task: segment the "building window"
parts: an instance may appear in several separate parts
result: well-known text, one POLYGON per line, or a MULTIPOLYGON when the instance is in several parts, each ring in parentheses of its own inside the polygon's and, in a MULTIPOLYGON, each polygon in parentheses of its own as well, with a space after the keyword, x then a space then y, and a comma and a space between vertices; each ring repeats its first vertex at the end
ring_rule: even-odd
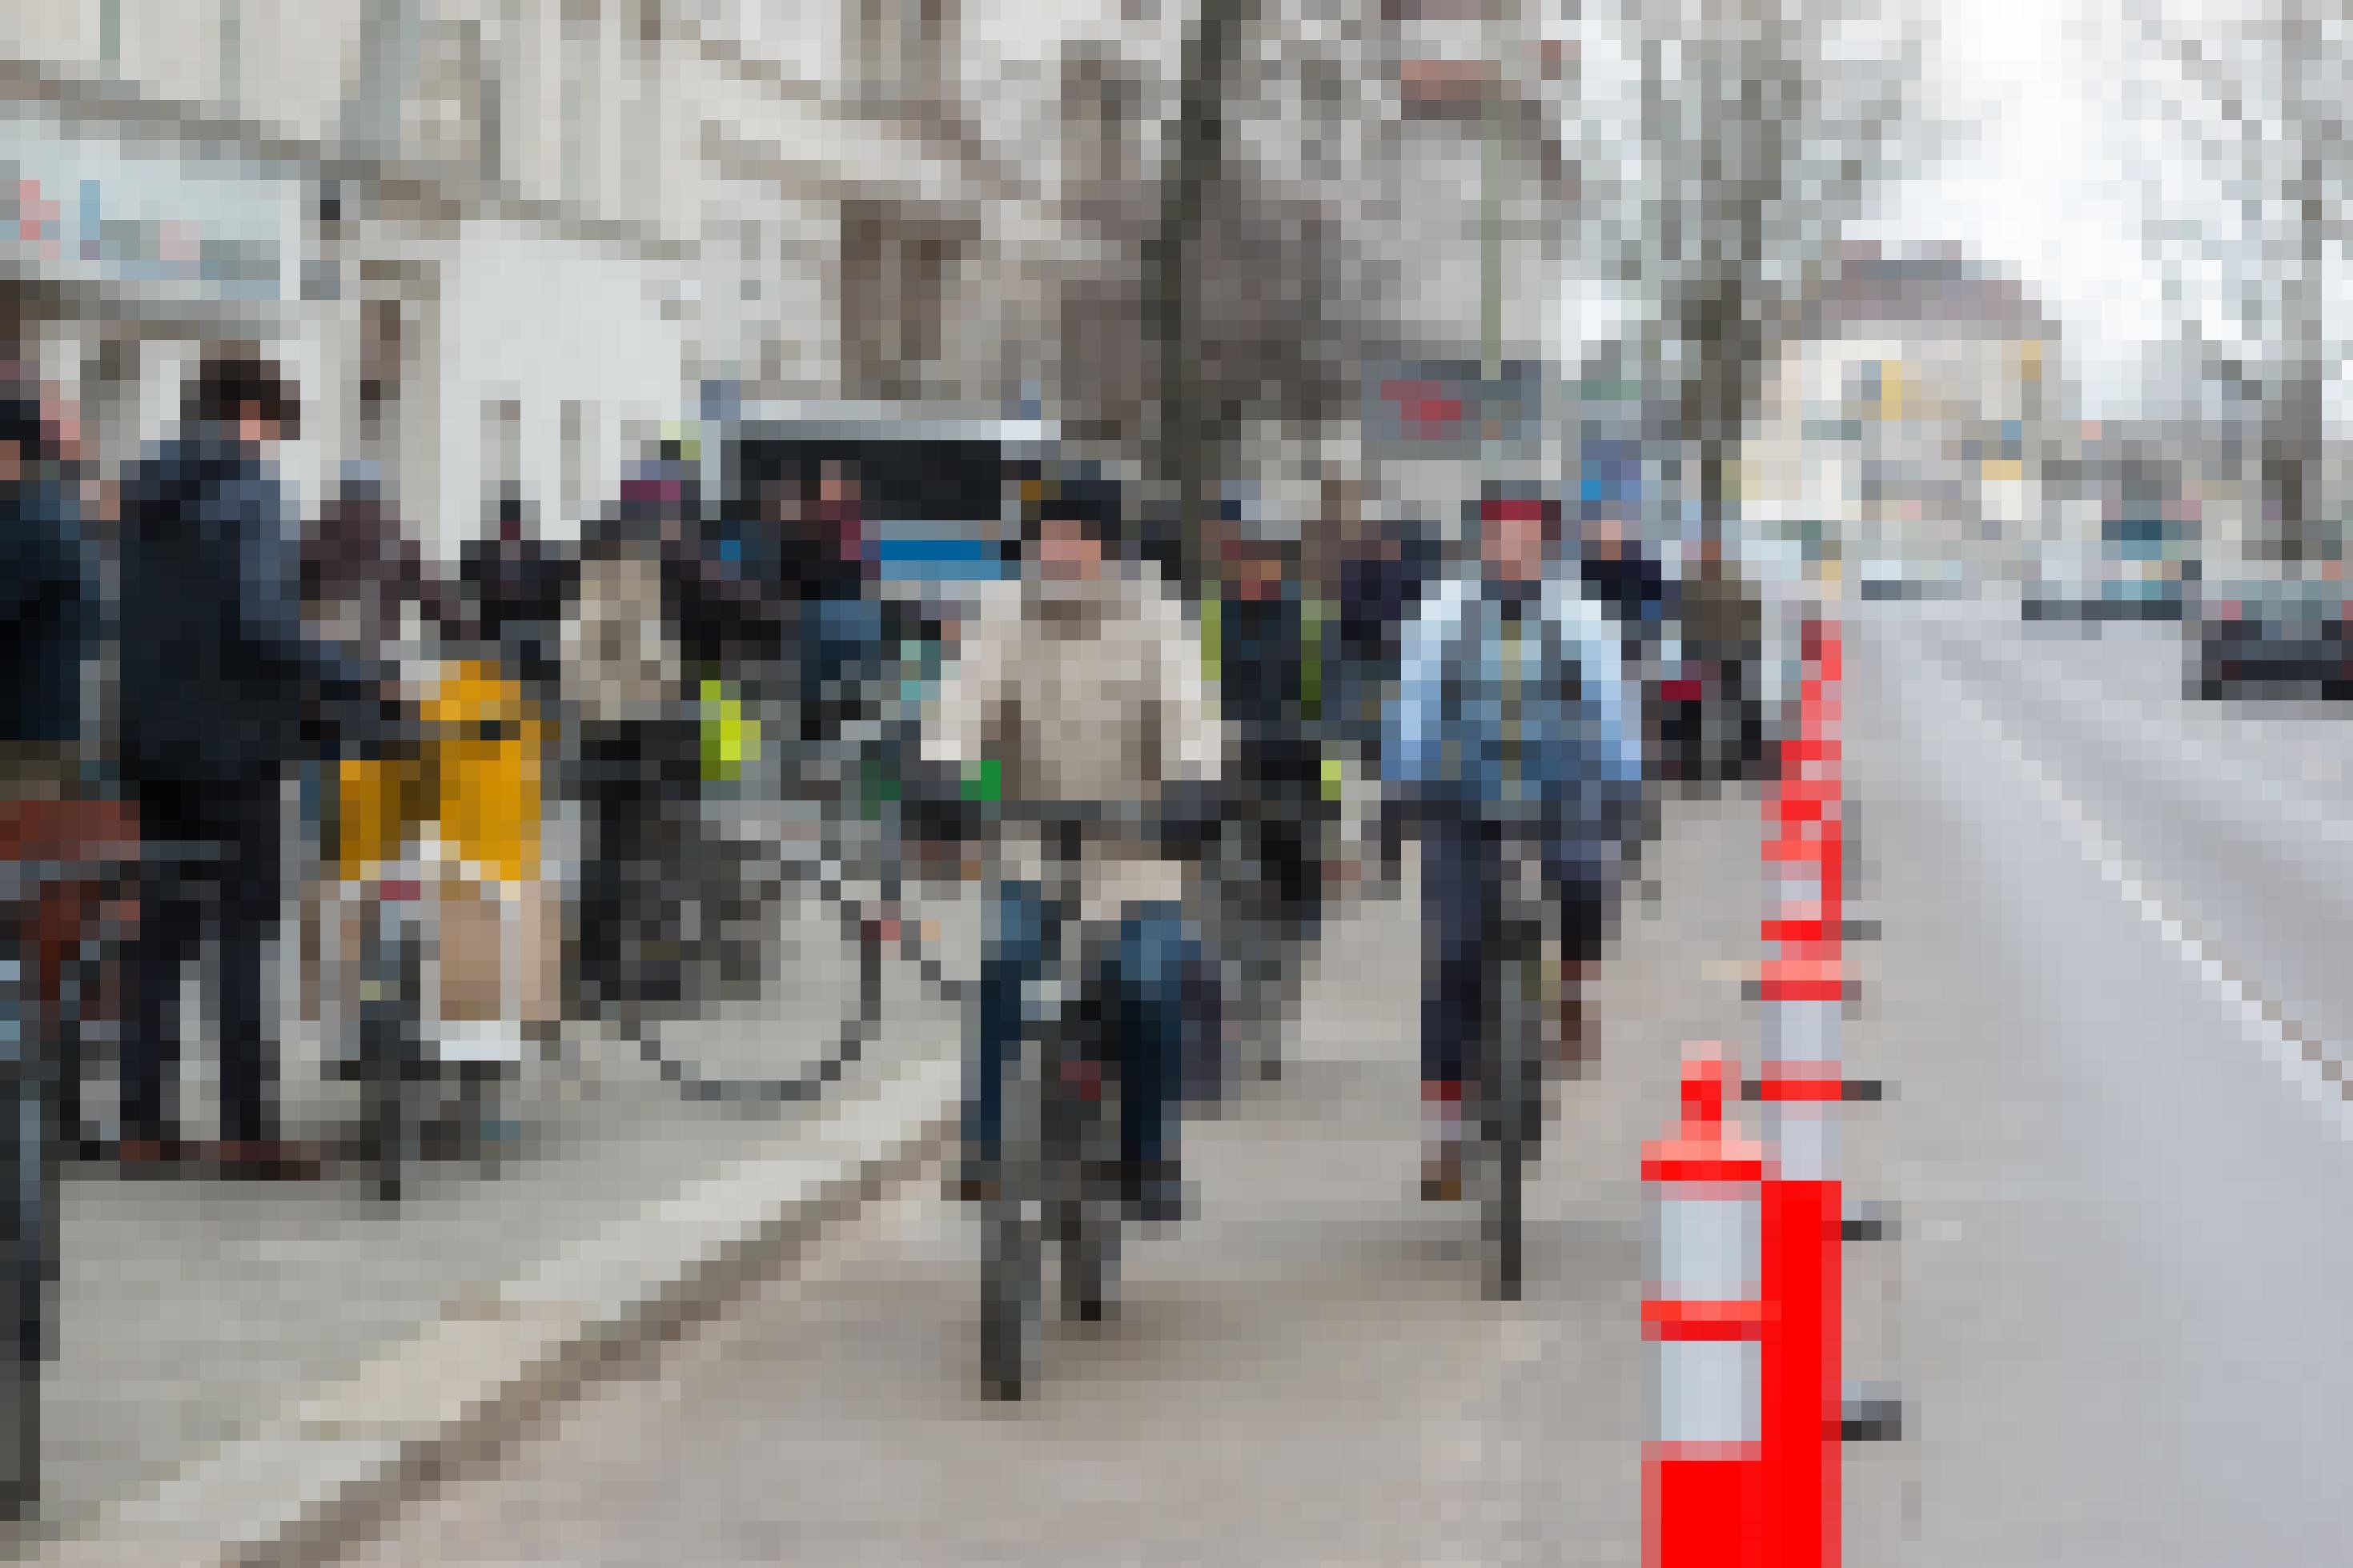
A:
POLYGON ((596 0, 564 0, 559 47, 560 71, 559 129, 561 139, 561 199, 569 205, 586 203, 594 189, 596 112, 598 66, 596 0))
POLYGON ((955 0, 853 0, 853 58, 849 75, 862 99, 881 105, 914 105, 938 101, 944 87, 944 64, 952 55, 950 36, 954 28, 955 0))
POLYGON ((359 409, 362 436, 371 439, 383 435, 388 414, 397 405, 403 376, 406 336, 400 304, 396 300, 367 300, 362 310, 363 328, 360 350, 359 409))
POLYGON ((482 467, 485 514, 494 516, 499 500, 518 491, 521 481, 521 413, 519 401, 512 399, 491 399, 482 404, 482 467))
POLYGON ((512 28, 505 16, 486 24, 468 23, 469 55, 474 89, 480 177, 494 185, 505 176, 504 78, 505 51, 511 47, 512 28))
POLYGON ((565 520, 576 520, 581 516, 587 493, 586 470, 586 412, 582 402, 566 399, 560 406, 560 438, 562 448, 562 509, 565 520))
POLYGON ((843 207, 842 292, 845 371, 864 395, 885 398, 912 397, 942 353, 945 288, 961 249, 957 237, 935 224, 911 222, 904 214, 879 203, 852 203, 843 207))
POLYGON ((233 109, 240 100, 242 50, 242 0, 219 0, 217 39, 218 47, 219 96, 222 103, 233 109))

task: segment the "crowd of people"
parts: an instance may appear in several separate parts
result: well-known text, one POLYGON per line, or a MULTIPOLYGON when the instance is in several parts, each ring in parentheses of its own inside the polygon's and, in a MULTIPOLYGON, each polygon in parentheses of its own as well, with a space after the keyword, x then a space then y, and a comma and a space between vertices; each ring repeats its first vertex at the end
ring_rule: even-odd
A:
MULTIPOLYGON (((1 802, 109 792, 135 808, 144 850, 123 1044, 120 1163, 157 1169, 207 1156, 230 1172, 301 1175, 318 1162, 280 1134, 263 968, 283 901, 285 783, 298 777, 310 830, 332 832, 337 760, 394 743, 412 655, 459 649, 499 668, 539 710, 565 716, 564 763, 586 829, 566 1000, 577 1014, 682 999, 676 942, 659 940, 710 754, 698 700, 716 679, 797 716, 784 742, 807 784, 856 720, 874 716, 877 676, 902 643, 953 641, 957 650, 907 767, 906 832, 972 816, 926 814, 922 768, 948 769, 947 800, 968 807, 981 769, 997 797, 1215 791, 1189 849, 1131 840, 1091 847, 1086 882, 1117 930, 1131 1187, 1149 1213, 1178 1208, 1174 1110, 1195 1063, 1242 1055, 1274 1077, 1296 980, 1332 887, 1369 858, 1393 885, 1409 822, 1423 843, 1425 921, 1434 960, 1423 1027, 1433 1196, 1459 1186, 1464 1034, 1483 1013, 1480 952, 1498 868, 1491 819, 1504 800, 1536 800, 1547 878, 1561 907, 1566 1054, 1590 1050, 1582 998, 1640 838, 1648 711, 1639 676, 1672 618, 1729 668, 1755 630, 1715 551, 1679 585, 1607 511, 1567 537, 1557 502, 1487 498, 1473 548, 1451 560, 1435 527, 1280 517, 1237 500, 1219 521, 1223 553, 1190 615, 1117 483, 1074 469, 1032 475, 1014 577, 958 627, 875 590, 856 468, 815 460, 767 475, 734 506, 703 495, 681 447, 666 443, 562 544, 543 534, 528 498, 507 492, 448 572, 410 531, 380 475, 353 464, 306 520, 272 459, 300 428, 301 393, 258 354, 223 353, 192 375, 173 437, 107 484, 82 460, 70 408, 23 383, 0 398, 1 802), (181 978, 210 921, 216 956, 223 1137, 208 1146, 185 1140, 171 1110, 181 978), (1349 779, 1385 800, 1373 854, 1340 852, 1349 779), (107 713, 85 710, 91 665, 113 670, 107 713), (1497 668, 1530 673, 1498 700, 1497 668)), ((1042 953, 1037 845, 994 843, 991 935, 979 993, 965 1187, 986 1187, 995 1132, 995 1070, 1042 953)))
MULTIPOLYGON (((277 448, 300 435, 301 391, 259 353, 212 355, 191 375, 170 437, 112 477, 86 462, 69 403, 16 375, 0 402, 0 812, 13 830, 31 802, 109 798, 130 810, 139 840, 135 935, 125 956, 120 1135, 102 1153, 132 1171, 211 1164, 227 1173, 295 1178, 318 1171, 316 1152, 280 1135, 265 963, 286 901, 288 783, 299 780, 306 831, 333 835, 341 762, 416 743, 419 692, 405 674, 418 656, 473 658, 502 673, 541 712, 565 716, 562 773, 581 805, 586 837, 566 996, 579 1015, 677 995, 675 947, 657 939, 679 859, 681 815, 706 773, 695 700, 702 680, 794 668, 804 675, 803 735, 814 743, 840 724, 887 628, 859 568, 855 477, 813 470, 769 487, 762 531, 787 545, 744 563, 716 550, 691 467, 674 443, 634 468, 613 502, 582 520, 577 543, 545 538, 523 497, 506 495, 450 572, 427 552, 371 468, 350 465, 307 519, 278 470, 277 448), (174 1113, 183 973, 210 935, 219 1059, 221 1138, 189 1140, 174 1113)), ((43 995, 41 1026, 54 1033, 60 998, 43 995)), ((303 963, 316 969, 320 932, 305 931, 303 963)))

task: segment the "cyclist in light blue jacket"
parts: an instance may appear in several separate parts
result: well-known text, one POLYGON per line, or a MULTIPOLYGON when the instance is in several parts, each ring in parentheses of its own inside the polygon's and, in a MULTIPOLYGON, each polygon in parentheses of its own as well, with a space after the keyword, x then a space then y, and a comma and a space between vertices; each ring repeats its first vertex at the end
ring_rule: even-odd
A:
POLYGON ((1386 780, 1419 822, 1424 849, 1424 924, 1432 975, 1423 1001, 1423 1088, 1431 1136, 1422 1188, 1434 1200, 1460 1195, 1462 1166, 1461 1088, 1479 1021, 1492 1015, 1495 975, 1490 957, 1507 857, 1523 843, 1536 846, 1561 910, 1564 1056, 1579 1066, 1590 1052, 1582 995, 1615 919, 1618 892, 1638 824, 1642 766, 1632 690, 1622 668, 1617 630, 1559 550, 1560 513, 1556 502, 1490 499, 1482 504, 1479 563, 1431 590, 1406 639, 1399 688, 1387 718, 1386 780))

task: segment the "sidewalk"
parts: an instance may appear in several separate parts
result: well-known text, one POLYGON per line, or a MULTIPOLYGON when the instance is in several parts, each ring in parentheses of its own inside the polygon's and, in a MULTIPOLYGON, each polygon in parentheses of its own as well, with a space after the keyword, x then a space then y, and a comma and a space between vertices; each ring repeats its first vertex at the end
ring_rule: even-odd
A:
MULTIPOLYGON (((75 1172, 64 1184, 57 1356, 44 1378, 44 1532, 69 1534, 95 1510, 151 1492, 179 1467, 202 1459, 310 1385, 343 1374, 440 1315, 453 1300, 480 1297, 579 1247, 598 1233, 824 1117, 829 1107, 745 1108, 691 1102, 627 1041, 575 1032, 577 1062, 530 1065, 512 1100, 523 1129, 517 1149, 494 1173, 471 1162, 427 1168, 398 1208, 381 1207, 363 1183, 347 1175, 301 1187, 232 1188, 202 1179, 127 1184, 104 1172, 75 1172)), ((831 1052, 858 998, 854 952, 844 947, 835 914, 802 887, 786 908, 778 955, 793 978, 760 1004, 733 1006, 673 1032, 666 1044, 707 1071, 774 1077, 795 1073, 831 1052)), ((851 1096, 919 1057, 954 1048, 958 1017, 904 961, 885 964, 883 1015, 840 1089, 851 1096)), ((315 1138, 350 1127, 357 1089, 324 1081, 316 1038, 289 1024, 281 1095, 290 1131, 315 1138)), ((926 905, 952 973, 977 966, 976 899, 926 905)), ((186 1121, 203 1130, 214 1116, 210 1081, 191 1081, 183 1094, 186 1121)), ((193 1050, 187 1070, 210 1079, 209 1044, 193 1050)))

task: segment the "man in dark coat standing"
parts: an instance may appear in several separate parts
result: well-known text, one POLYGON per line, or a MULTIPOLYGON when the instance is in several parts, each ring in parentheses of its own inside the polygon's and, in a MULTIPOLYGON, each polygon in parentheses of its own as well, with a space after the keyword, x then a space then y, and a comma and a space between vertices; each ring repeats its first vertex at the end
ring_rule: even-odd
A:
POLYGON ((119 757, 140 809, 142 842, 153 853, 133 963, 135 1001, 124 1047, 121 1156, 127 1166, 152 1166, 185 1157, 167 1104, 167 1079, 179 1054, 174 1017, 184 962, 200 947, 208 889, 215 897, 223 1138, 218 1160, 227 1173, 271 1178, 311 1174, 316 1160, 279 1138, 271 1090, 276 1067, 265 1040, 264 950, 280 910, 281 781, 303 748, 306 721, 320 701, 374 698, 387 683, 306 638, 300 616, 290 500, 269 451, 299 429, 299 397, 265 360, 232 353, 208 359, 188 385, 179 434, 125 484, 121 603, 121 648, 119 757))

